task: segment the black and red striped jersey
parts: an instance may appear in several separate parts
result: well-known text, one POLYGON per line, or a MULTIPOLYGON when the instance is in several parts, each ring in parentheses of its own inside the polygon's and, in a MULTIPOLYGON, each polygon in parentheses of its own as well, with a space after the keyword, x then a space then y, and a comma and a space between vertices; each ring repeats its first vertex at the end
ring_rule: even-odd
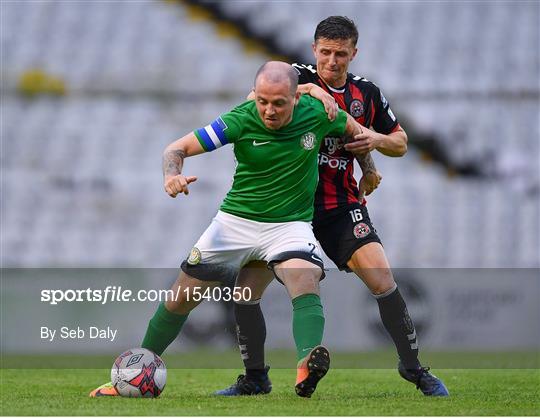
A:
MULTIPOLYGON (((317 75, 316 66, 294 63, 293 67, 299 72, 299 84, 312 83, 319 85, 334 97, 340 108, 348 112, 357 122, 378 132, 386 134, 396 131, 399 127, 399 123, 392 112, 386 99, 378 87, 367 79, 348 73, 345 85, 338 89, 329 86, 317 75)), ((326 137, 321 146, 318 159, 319 167, 319 181, 315 199, 315 216, 321 216, 326 211, 344 206, 358 201, 359 195, 358 185, 353 175, 354 167, 354 155, 343 148, 344 138, 340 137, 326 137)))

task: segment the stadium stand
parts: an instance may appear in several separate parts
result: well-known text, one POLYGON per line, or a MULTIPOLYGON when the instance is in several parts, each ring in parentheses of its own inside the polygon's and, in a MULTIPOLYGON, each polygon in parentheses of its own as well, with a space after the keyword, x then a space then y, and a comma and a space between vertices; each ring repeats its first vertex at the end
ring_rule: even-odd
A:
MULTIPOLYGON (((212 20, 191 18, 189 6, 163 2, 70 2, 44 1, 2 3, 2 264, 9 267, 70 266, 176 267, 213 215, 230 182, 234 167, 231 149, 188 160, 185 170, 200 177, 188 199, 169 199, 162 191, 160 159, 163 146, 184 133, 205 124, 243 99, 251 87, 254 73, 267 56, 257 53, 247 53, 239 39, 219 35, 212 20), (22 75, 37 69, 65 83, 65 96, 39 95, 27 98, 17 90, 22 75)), ((339 7, 317 2, 220 2, 222 15, 242 19, 263 37, 271 37, 284 53, 312 62, 309 46, 316 22, 331 14, 344 14, 356 20, 360 29, 359 54, 351 69, 381 85, 398 116, 403 115, 418 131, 435 135, 454 163, 475 165, 481 177, 452 176, 444 167, 427 162, 415 148, 404 159, 375 158, 384 176, 383 184, 370 201, 371 215, 384 241, 392 264, 399 267, 540 267, 539 137, 539 2, 461 2, 458 8, 451 2, 424 3, 416 2, 339 2, 339 7)))

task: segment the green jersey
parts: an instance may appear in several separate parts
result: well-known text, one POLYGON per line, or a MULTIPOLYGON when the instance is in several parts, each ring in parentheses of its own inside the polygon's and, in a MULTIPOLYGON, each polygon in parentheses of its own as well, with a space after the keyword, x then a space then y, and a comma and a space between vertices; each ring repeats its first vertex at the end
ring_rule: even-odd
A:
POLYGON ((312 221, 314 197, 318 181, 318 156, 319 146, 326 136, 331 135, 342 136, 345 132, 347 114, 340 109, 335 121, 329 121, 323 103, 305 94, 300 99, 294 109, 292 121, 282 128, 275 130, 267 129, 260 117, 254 101, 245 102, 217 119, 211 124, 194 132, 204 150, 211 151, 227 143, 233 143, 237 165, 232 186, 220 208, 224 212, 247 219, 264 222, 312 221))

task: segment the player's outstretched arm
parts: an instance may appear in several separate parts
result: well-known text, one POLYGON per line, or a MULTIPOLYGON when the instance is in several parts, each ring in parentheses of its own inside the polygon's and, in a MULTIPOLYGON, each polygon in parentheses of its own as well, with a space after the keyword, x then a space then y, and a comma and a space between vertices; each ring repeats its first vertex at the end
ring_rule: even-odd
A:
POLYGON ((188 185, 197 180, 197 176, 185 176, 181 174, 184 158, 203 153, 204 151, 198 140, 194 134, 190 133, 168 145, 164 151, 162 161, 164 181, 164 188, 167 194, 174 198, 180 193, 189 194, 188 185))

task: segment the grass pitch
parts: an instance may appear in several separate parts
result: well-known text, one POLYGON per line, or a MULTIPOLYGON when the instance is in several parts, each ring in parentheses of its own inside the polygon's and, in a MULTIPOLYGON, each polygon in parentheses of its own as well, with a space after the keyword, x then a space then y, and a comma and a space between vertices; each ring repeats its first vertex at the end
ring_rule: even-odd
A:
POLYGON ((88 392, 108 380, 109 369, 1 369, 1 415, 107 415, 228 416, 298 416, 421 415, 522 415, 540 415, 540 372, 537 368, 531 369, 436 369, 435 374, 444 380, 451 394, 450 398, 426 398, 411 384, 401 379, 395 369, 361 369, 333 368, 321 382, 311 399, 298 398, 293 391, 295 371, 288 369, 272 369, 273 392, 266 396, 227 398, 213 396, 212 392, 233 383, 240 370, 228 369, 179 369, 171 367, 184 355, 163 357, 169 364, 167 386, 159 399, 87 398, 88 392))

